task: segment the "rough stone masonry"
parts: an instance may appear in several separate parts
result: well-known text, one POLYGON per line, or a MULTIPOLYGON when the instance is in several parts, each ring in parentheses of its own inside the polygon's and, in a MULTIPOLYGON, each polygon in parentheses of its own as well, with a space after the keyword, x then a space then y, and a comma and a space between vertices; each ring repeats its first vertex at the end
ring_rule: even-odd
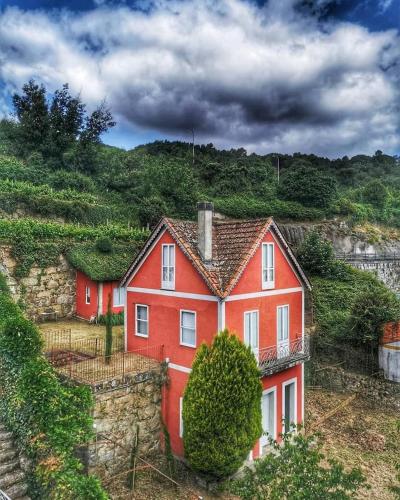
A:
POLYGON ((114 476, 123 472, 129 470, 132 450, 136 433, 138 429, 138 455, 143 458, 159 450, 161 430, 161 409, 162 387, 165 381, 165 375, 162 367, 160 370, 125 376, 124 379, 118 379, 110 380, 103 384, 97 384, 92 387, 95 402, 93 411, 96 439, 80 452, 81 457, 86 466, 87 473, 96 474, 102 481, 108 481, 114 476))

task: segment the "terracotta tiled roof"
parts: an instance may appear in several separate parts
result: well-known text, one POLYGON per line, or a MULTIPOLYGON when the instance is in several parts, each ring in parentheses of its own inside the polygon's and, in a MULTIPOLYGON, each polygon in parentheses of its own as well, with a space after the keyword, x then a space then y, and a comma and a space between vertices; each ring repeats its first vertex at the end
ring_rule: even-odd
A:
POLYGON ((213 220, 213 254, 212 263, 208 264, 203 261, 198 250, 197 222, 177 220, 168 218, 164 218, 153 232, 148 241, 133 263, 120 284, 124 285, 159 233, 166 227, 182 250, 191 261, 210 289, 214 294, 222 298, 227 296, 236 284, 250 259, 255 252, 268 229, 273 230, 281 241, 294 265, 300 277, 309 288, 309 283, 272 218, 249 220, 213 220))

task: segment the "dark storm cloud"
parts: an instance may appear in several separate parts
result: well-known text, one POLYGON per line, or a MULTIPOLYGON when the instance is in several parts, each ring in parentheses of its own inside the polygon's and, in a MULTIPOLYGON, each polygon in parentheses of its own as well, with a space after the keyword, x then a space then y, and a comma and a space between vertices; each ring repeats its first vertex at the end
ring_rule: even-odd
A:
MULTIPOLYGON (((144 1, 142 11, 104 7, 82 14, 59 13, 57 17, 42 12, 26 13, 11 9, 4 12, 0 19, 0 78, 6 83, 4 96, 31 77, 39 78, 53 90, 67 80, 72 89, 81 93, 84 100, 93 104, 106 97, 118 121, 180 137, 195 127, 198 139, 222 146, 244 146, 251 150, 311 151, 332 156, 379 149, 394 151, 399 147, 399 105, 398 82, 399 38, 395 31, 372 33, 356 24, 331 22, 321 24, 320 19, 298 10, 299 2, 295 0, 271 0, 262 7, 236 0, 201 0, 186 2, 160 0, 147 13, 144 1)), ((311 7, 324 12, 333 2, 316 0, 311 7)))

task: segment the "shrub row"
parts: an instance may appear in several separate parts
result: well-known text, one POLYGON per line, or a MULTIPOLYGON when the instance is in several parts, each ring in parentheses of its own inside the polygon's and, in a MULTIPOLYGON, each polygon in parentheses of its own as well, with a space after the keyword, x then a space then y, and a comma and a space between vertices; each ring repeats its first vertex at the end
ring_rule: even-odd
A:
POLYGON ((42 354, 42 340, 37 327, 23 317, 19 307, 13 302, 2 274, 0 280, 0 391, 2 396, 0 400, 0 415, 8 429, 12 430, 20 446, 32 461, 33 467, 30 483, 30 496, 34 499, 69 500, 106 500, 108 497, 95 476, 86 476, 83 472, 83 465, 75 456, 75 449, 92 438, 92 421, 89 413, 93 403, 89 388, 68 386, 61 383, 54 370, 42 354))

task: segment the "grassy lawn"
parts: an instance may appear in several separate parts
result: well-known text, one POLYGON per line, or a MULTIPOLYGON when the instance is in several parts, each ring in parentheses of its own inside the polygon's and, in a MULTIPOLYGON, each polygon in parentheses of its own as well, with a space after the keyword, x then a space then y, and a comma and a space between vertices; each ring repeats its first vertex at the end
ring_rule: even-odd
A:
MULTIPOLYGON (((105 325, 98 325, 90 324, 87 322, 74 319, 69 320, 61 320, 42 323, 38 324, 40 331, 44 333, 63 330, 71 330, 71 334, 72 340, 77 341, 88 339, 104 338, 105 334, 105 325)), ((123 325, 113 327, 113 334, 117 339, 122 339, 123 335, 123 325)))

